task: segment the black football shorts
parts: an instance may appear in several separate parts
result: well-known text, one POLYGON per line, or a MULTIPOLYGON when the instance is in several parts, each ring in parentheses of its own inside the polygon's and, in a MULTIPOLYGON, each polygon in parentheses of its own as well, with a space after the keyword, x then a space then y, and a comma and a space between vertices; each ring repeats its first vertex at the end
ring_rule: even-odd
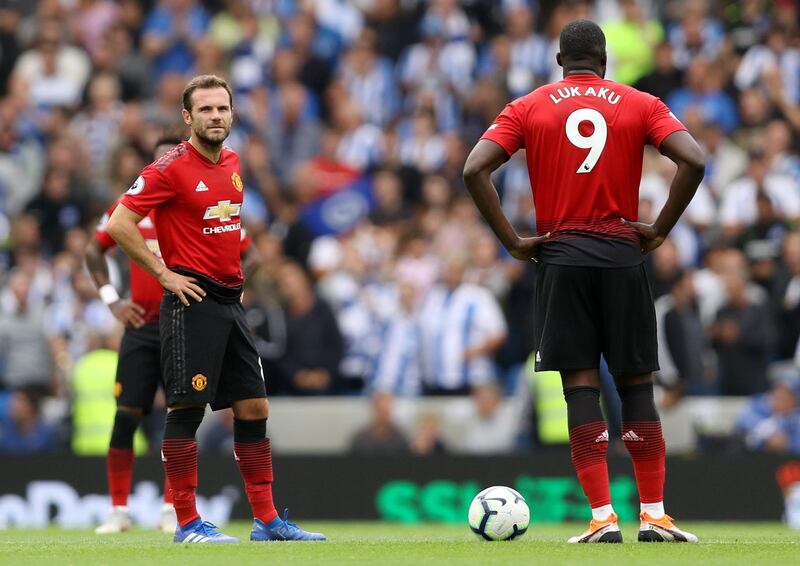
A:
POLYGON ((159 322, 148 322, 139 328, 129 328, 125 330, 121 342, 116 374, 115 393, 118 406, 140 408, 146 413, 151 411, 155 394, 161 381, 161 347, 159 333, 159 322))
POLYGON ((220 303, 209 293, 200 303, 190 299, 190 306, 185 306, 175 294, 165 291, 161 304, 160 319, 162 367, 168 406, 183 404, 211 404, 213 411, 229 407, 233 401, 252 398, 266 398, 266 390, 260 358, 245 320, 244 310, 240 302, 220 303))
POLYGON ((615 268, 602 268, 547 264, 543 263, 539 266, 535 296, 535 322, 534 343, 537 371, 553 370, 558 371, 598 368, 601 354, 605 357, 611 374, 616 377, 643 374, 658 370, 656 319, 651 291, 643 264, 631 267, 615 268))

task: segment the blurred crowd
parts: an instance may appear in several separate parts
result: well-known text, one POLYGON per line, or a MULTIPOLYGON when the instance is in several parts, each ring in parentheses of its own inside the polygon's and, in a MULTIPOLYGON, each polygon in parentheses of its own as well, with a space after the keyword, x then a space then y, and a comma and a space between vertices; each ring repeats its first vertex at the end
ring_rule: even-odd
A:
MULTIPOLYGON (((240 154, 245 188, 244 224, 254 240, 262 266, 248 283, 244 300, 264 365, 270 395, 350 395, 380 393, 383 414, 386 396, 449 395, 491 390, 508 395, 529 383, 521 377, 532 348, 534 266, 511 259, 483 224, 460 179, 467 152, 507 102, 561 76, 555 58, 559 29, 574 18, 600 21, 608 39, 609 77, 660 96, 700 142, 709 156, 705 181, 671 238, 647 259, 659 318, 662 402, 669 407, 688 395, 761 396, 741 422, 743 439, 768 418, 789 442, 746 441, 753 449, 800 449, 797 364, 800 327, 800 11, 793 0, 564 0, 149 0, 5 0, 0 3, 0 415, 0 451, 34 451, 66 445, 83 390, 73 386, 76 367, 95 350, 115 350, 121 329, 99 298, 82 263, 83 252, 103 211, 133 183, 161 133, 180 131, 181 90, 190 76, 208 72, 228 78, 234 92, 235 123, 228 144, 240 154)), ((505 212, 522 234, 536 233, 535 218, 524 158, 520 151, 494 177, 505 212)), ((666 198, 675 167, 655 151, 647 152, 641 186, 640 220, 653 220, 666 198)), ((118 254, 111 265, 114 282, 123 290, 128 262, 118 254)))

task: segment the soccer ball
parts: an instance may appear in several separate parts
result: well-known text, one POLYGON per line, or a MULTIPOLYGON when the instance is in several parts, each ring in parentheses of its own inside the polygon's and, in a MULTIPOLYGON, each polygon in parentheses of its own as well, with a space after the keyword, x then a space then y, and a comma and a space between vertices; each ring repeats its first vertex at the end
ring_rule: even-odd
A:
POLYGON ((485 489, 475 496, 469 508, 469 524, 472 531, 481 538, 488 541, 510 540, 520 536, 526 532, 530 521, 530 510, 524 498, 516 491, 506 486, 494 486, 485 489))

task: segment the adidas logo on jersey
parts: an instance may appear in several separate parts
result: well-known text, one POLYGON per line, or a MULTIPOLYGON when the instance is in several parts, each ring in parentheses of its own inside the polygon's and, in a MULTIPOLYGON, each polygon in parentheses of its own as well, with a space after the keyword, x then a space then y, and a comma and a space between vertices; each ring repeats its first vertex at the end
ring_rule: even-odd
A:
POLYGON ((595 439, 595 443, 608 442, 609 442, 609 435, 608 430, 606 430, 595 439))
POLYGON ((634 431, 630 430, 622 436, 622 440, 624 441, 641 442, 645 439, 637 435, 634 431))
POLYGON ((195 188, 196 192, 200 192, 207 191, 209 190, 208 186, 201 180, 200 180, 195 188))

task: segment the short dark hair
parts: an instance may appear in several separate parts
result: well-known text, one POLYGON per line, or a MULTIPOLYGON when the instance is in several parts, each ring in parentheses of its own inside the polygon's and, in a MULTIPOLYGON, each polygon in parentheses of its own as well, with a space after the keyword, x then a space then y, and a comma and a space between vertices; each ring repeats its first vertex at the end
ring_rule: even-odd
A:
POLYGON ((192 108, 192 102, 191 97, 195 90, 202 89, 224 88, 228 92, 231 108, 233 104, 232 92, 226 80, 215 75, 200 75, 191 79, 184 89, 182 98, 183 102, 183 108, 190 112, 192 108))
POLYGON ((574 60, 600 59, 606 53, 606 41, 604 33, 597 24, 589 20, 582 19, 572 21, 565 25, 560 34, 559 47, 561 56, 574 60))
POLYGON ((170 145, 175 146, 183 142, 186 138, 182 136, 174 135, 163 135, 159 137, 153 147, 156 148, 162 145, 170 145))

